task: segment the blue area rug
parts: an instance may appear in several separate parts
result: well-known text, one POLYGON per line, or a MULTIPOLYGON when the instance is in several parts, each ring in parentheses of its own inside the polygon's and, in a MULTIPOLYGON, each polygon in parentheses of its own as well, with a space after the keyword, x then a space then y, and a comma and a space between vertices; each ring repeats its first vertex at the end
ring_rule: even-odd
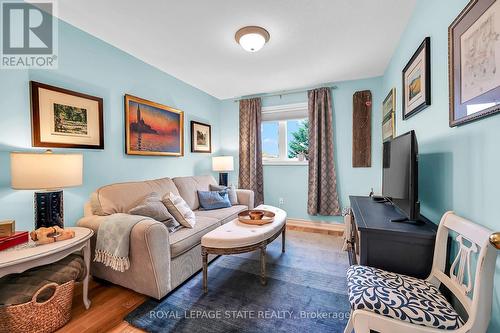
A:
POLYGON ((240 255, 219 257, 209 265, 208 278, 209 293, 205 296, 202 291, 202 275, 199 273, 160 301, 149 299, 124 319, 132 325, 148 332, 277 332, 343 332, 350 312, 345 275, 348 264, 346 253, 340 251, 340 238, 331 236, 289 231, 287 235, 287 253, 281 254, 281 237, 268 246, 267 285, 262 287, 259 280, 260 266, 258 252, 240 255))

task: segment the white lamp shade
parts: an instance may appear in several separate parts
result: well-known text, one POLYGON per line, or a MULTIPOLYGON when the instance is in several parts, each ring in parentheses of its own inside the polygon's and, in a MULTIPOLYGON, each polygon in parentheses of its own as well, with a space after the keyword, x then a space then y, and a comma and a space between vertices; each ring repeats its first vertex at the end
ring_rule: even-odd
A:
POLYGON ((83 178, 83 156, 80 154, 54 154, 49 151, 45 153, 29 153, 15 152, 11 153, 11 187, 14 189, 36 190, 49 189, 55 189, 81 185, 83 178))
POLYGON ((218 156, 216 157, 212 157, 212 167, 213 171, 221 172, 232 171, 234 170, 234 160, 233 156, 218 156))

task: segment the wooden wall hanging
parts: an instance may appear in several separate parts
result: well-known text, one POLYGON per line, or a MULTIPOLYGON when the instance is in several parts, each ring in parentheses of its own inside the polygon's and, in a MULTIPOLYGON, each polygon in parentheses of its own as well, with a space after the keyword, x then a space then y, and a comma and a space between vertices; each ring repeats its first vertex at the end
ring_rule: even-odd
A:
POLYGON ((371 121, 372 99, 371 91, 367 90, 355 92, 353 96, 353 129, 352 162, 352 167, 371 167, 371 121))

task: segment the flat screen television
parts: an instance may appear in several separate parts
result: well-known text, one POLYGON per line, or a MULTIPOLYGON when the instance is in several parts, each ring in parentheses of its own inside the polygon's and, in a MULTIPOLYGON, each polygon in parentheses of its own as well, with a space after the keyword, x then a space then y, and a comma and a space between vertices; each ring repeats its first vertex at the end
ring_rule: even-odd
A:
POLYGON ((383 174, 382 195, 396 206, 405 216, 405 218, 411 221, 418 221, 420 214, 419 210, 418 191, 418 148, 416 136, 414 131, 410 131, 384 143, 383 146, 383 174))

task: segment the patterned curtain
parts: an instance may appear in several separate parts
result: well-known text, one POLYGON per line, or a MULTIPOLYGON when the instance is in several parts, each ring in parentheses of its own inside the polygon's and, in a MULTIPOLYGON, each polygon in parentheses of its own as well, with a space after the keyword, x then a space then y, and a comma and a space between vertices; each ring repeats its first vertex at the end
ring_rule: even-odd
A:
POLYGON ((261 98, 250 99, 240 100, 239 119, 239 186, 240 188, 253 190, 255 194, 255 206, 264 203, 263 184, 262 149, 261 140, 261 98))
POLYGON ((308 92, 309 139, 309 170, 308 193, 308 214, 313 215, 340 215, 340 211, 337 191, 336 186, 336 178, 333 147, 333 117, 331 96, 331 92, 330 88, 319 88, 308 92))

